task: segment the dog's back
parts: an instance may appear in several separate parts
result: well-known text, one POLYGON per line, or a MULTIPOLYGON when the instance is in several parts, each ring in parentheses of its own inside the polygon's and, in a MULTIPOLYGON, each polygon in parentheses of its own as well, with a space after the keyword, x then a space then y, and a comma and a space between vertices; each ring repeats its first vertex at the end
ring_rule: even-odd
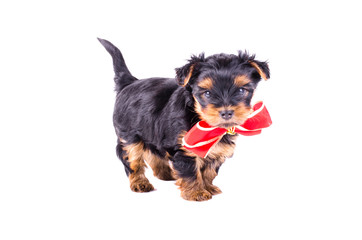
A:
POLYGON ((114 124, 118 136, 128 142, 132 143, 141 141, 147 146, 156 152, 159 151, 164 155, 166 150, 172 154, 177 143, 177 138, 175 138, 179 132, 183 130, 187 131, 190 127, 192 118, 198 119, 192 111, 187 111, 187 109, 191 109, 190 94, 181 87, 177 85, 175 79, 157 78, 138 80, 124 88, 122 91, 117 94, 116 102, 114 112, 114 124))

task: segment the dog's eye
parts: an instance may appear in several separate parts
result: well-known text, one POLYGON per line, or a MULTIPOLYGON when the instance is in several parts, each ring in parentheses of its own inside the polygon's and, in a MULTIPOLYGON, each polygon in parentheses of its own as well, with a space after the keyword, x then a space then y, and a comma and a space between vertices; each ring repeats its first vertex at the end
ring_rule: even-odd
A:
POLYGON ((210 91, 206 91, 204 94, 204 95, 206 98, 210 98, 211 96, 211 95, 210 91))
POLYGON ((241 94, 245 94, 251 91, 251 90, 244 88, 239 88, 239 93, 241 94))

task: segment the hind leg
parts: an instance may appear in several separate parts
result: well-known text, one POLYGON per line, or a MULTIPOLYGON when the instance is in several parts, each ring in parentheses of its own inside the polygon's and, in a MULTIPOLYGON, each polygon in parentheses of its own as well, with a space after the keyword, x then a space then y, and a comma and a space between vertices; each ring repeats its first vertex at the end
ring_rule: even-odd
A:
POLYGON ((124 146, 122 142, 118 139, 117 140, 116 153, 118 157, 124 165, 126 174, 128 178, 129 176, 132 171, 130 167, 130 165, 128 161, 128 158, 126 158, 126 154, 123 148, 124 148, 124 146))
POLYGON ((126 172, 129 178, 131 190, 135 192, 148 192, 154 190, 153 184, 150 184, 144 173, 145 173, 145 169, 146 165, 143 159, 144 153, 144 146, 142 142, 131 144, 122 144, 120 141, 116 149, 121 148, 122 150, 122 157, 121 159, 125 166, 126 172))
POLYGON ((173 172, 169 164, 169 157, 167 153, 165 157, 162 157, 152 153, 150 150, 146 150, 144 155, 145 159, 152 169, 153 171, 153 175, 162 180, 176 180, 173 172))

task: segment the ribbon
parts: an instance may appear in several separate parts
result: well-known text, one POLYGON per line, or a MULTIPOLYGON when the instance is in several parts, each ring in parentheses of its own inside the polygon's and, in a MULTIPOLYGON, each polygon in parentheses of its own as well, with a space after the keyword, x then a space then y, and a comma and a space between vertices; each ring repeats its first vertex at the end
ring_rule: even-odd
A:
POLYGON ((247 119, 242 125, 238 126, 232 127, 228 129, 210 126, 206 121, 200 121, 189 130, 186 134, 182 140, 182 145, 187 149, 202 158, 206 157, 214 145, 226 134, 234 135, 238 134, 246 136, 251 136, 260 134, 263 128, 269 127, 272 123, 269 113, 266 108, 263 102, 257 102, 253 107, 253 112, 249 115, 247 119))

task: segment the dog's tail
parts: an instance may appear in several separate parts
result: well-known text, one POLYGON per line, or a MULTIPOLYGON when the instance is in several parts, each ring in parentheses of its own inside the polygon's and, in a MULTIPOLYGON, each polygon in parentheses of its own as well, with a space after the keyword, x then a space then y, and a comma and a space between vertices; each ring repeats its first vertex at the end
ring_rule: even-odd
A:
POLYGON ((119 92, 125 87, 130 84, 137 80, 130 72, 127 67, 121 52, 120 51, 117 47, 116 47, 110 42, 106 40, 98 38, 100 42, 110 54, 112 56, 113 60, 113 66, 115 74, 114 80, 116 85, 115 88, 116 91, 119 92))

